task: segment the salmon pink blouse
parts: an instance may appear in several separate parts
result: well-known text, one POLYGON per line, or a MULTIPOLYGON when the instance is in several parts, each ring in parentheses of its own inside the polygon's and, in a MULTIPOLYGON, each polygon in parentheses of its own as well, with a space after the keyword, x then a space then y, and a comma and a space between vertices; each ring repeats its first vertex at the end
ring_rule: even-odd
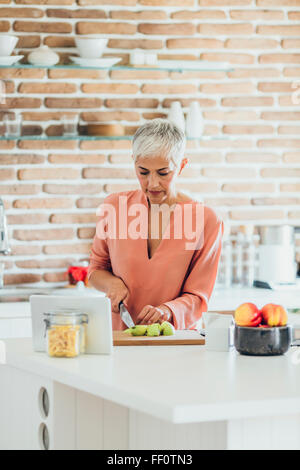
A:
MULTIPOLYGON (((159 245, 150 259, 148 255, 148 200, 143 190, 134 190, 125 192, 115 193, 106 197, 104 203, 113 207, 116 215, 116 230, 114 234, 105 235, 97 229, 90 255, 90 263, 88 271, 88 278, 95 270, 107 270, 123 280, 129 291, 129 296, 126 306, 132 317, 134 322, 145 305, 152 305, 157 307, 163 304, 169 307, 173 314, 172 322, 176 329, 195 329, 196 324, 208 307, 208 302, 212 293, 216 279, 224 228, 223 223, 212 209, 197 201, 192 201, 177 203, 169 218, 169 222, 159 245), (124 228, 127 223, 127 229, 137 216, 136 207, 142 207, 147 231, 140 231, 141 236, 128 236, 129 230, 124 237, 124 228), (187 220, 191 221, 195 237, 191 238, 191 231, 187 230, 187 220), (120 205, 121 199, 127 203, 126 216, 124 220, 124 206, 120 205), (185 210, 189 217, 179 217, 185 210), (122 217, 118 217, 122 210, 122 217)), ((113 330, 123 330, 127 328, 121 319, 119 312, 112 312, 113 330)), ((103 226, 108 227, 108 215, 102 217, 103 226)))

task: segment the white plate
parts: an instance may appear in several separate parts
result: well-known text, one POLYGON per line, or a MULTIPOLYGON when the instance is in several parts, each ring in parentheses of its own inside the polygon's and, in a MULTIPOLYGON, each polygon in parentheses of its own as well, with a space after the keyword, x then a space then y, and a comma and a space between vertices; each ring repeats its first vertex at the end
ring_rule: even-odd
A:
POLYGON ((158 67, 167 68, 182 69, 203 70, 211 70, 230 69, 231 65, 227 62, 214 62, 198 60, 193 61, 177 60, 160 60, 156 63, 158 67))
POLYGON ((24 57, 24 55, 20 55, 18 56, 0 56, 0 65, 12 65, 20 60, 24 57))
POLYGON ((76 64, 81 65, 79 66, 94 67, 111 67, 122 60, 122 58, 110 58, 90 59, 73 56, 69 58, 76 64))

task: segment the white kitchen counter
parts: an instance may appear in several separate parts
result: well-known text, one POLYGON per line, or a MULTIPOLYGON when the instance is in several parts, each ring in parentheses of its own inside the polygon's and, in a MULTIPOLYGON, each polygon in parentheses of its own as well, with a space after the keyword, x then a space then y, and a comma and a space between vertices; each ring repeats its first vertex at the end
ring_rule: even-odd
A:
MULTIPOLYGON (((236 448, 300 448, 300 349, 292 348, 285 356, 271 357, 259 357, 241 356, 234 350, 229 353, 209 352, 202 346, 126 347, 115 347, 113 356, 82 356, 76 359, 54 359, 42 353, 33 353, 30 339, 8 339, 0 343, 0 359, 7 364, 4 369, 13 375, 2 378, 6 385, 13 382, 13 390, 7 391, 6 400, 11 400, 14 413, 26 402, 18 419, 27 424, 35 414, 34 403, 41 387, 47 388, 50 395, 51 409, 61 417, 61 433, 58 416, 52 417, 48 424, 54 437, 60 436, 60 441, 53 439, 53 448, 75 447, 145 449, 236 448), (84 444, 63 444, 69 426, 68 436, 76 436, 80 430, 82 436, 90 435, 91 442, 84 444), (100 447, 92 436, 92 431, 99 428, 98 420, 108 423, 103 427, 100 447), (76 432, 72 427, 77 419, 81 420, 76 432), (185 443, 178 441, 179 437, 190 436, 185 443), (111 442, 104 444, 104 436, 111 436, 111 442), (30 400, 33 408, 30 412, 30 400), (21 415, 27 413, 28 417, 21 415)), ((5 398, 5 386, 3 382, 0 388, 0 401, 8 420, 12 419, 5 398)), ((24 435, 30 431, 23 430, 18 439, 24 444, 24 435)), ((2 440, 7 438, 8 433, 2 433, 2 440)), ((37 424, 42 418, 36 417, 37 424)))

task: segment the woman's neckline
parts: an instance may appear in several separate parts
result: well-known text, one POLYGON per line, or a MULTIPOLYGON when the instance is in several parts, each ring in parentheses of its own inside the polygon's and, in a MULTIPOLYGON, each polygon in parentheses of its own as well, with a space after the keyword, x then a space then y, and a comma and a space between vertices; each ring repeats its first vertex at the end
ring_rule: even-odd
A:
MULTIPOLYGON (((192 199, 188 199, 190 200, 183 201, 179 201, 175 202, 171 205, 169 206, 171 207, 178 204, 182 204, 195 203, 199 202, 192 199)), ((139 190, 142 194, 142 196, 146 202, 146 203, 149 209, 150 208, 148 203, 148 199, 145 193, 141 190, 139 190)), ((166 203, 161 203, 164 204, 166 203)))

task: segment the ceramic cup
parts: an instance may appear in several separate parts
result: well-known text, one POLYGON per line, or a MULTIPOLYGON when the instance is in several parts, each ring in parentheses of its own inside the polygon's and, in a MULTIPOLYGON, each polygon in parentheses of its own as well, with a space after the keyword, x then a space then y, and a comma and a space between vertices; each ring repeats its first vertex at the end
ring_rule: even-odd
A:
POLYGON ((6 56, 6 57, 11 55, 13 51, 16 46, 19 39, 18 37, 10 35, 0 35, 0 56, 6 56))
POLYGON ((108 42, 108 39, 101 37, 94 37, 85 36, 81 37, 75 37, 75 43, 81 57, 91 59, 97 59, 101 57, 104 50, 108 42))

